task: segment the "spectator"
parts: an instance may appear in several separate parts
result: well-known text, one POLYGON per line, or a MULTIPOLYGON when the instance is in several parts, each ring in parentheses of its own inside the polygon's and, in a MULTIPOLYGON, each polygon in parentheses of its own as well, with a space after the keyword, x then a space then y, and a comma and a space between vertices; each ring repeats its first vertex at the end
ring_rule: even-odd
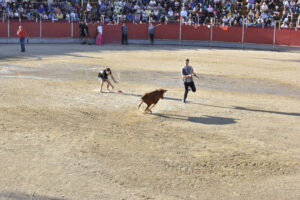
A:
POLYGON ((87 14, 88 12, 88 15, 91 11, 92 9, 92 5, 91 7, 89 0, 86 7, 87 14))
MULTIPOLYGON (((97 28, 98 35, 97 36, 96 41, 96 45, 102 45, 104 41, 103 36, 103 28, 100 23, 97 28)), ((99 24, 99 21, 98 22, 99 24)))
MULTIPOLYGON (((45 4, 41 1, 34 2, 22 0, 13 0, 9 2, 1 0, 2 4, 0 7, 0 15, 5 18, 35 20, 40 17, 44 20, 48 19, 53 20, 77 20, 98 21, 116 24, 123 21, 139 23, 142 22, 163 22, 165 21, 169 23, 178 22, 180 17, 190 24, 197 23, 210 23, 223 24, 225 19, 229 17, 229 21, 237 25, 241 25, 242 14, 245 16, 252 17, 248 13, 252 10, 256 12, 259 11, 262 15, 263 20, 273 21, 283 19, 280 13, 286 11, 286 16, 288 25, 295 25, 300 9, 300 0, 246 0, 246 5, 243 5, 245 0, 167 0, 120 0, 116 1, 98 0, 97 5, 93 6, 89 0, 87 1, 86 10, 79 5, 76 1, 66 2, 54 1, 53 3, 45 4)), ((253 22, 258 21, 256 18, 253 22)), ((275 24, 271 22, 270 24, 275 24)))
POLYGON ((246 6, 248 11, 250 8, 251 6, 252 11, 254 9, 255 1, 256 0, 247 0, 247 5, 246 6))
POLYGON ((38 13, 41 14, 46 11, 43 5, 40 5, 39 9, 38 7, 38 13))
POLYGON ((188 15, 187 12, 183 6, 181 13, 180 11, 180 16, 184 21, 185 23, 188 19, 188 15))
POLYGON ((128 44, 128 40, 127 42, 128 36, 128 26, 124 23, 123 22, 122 29, 122 45, 126 44, 127 46, 128 44))
POLYGON ((149 16, 146 12, 145 9, 142 14, 142 22, 146 22, 149 21, 149 16))
POLYGON ((160 20, 160 13, 157 7, 155 7, 153 13, 153 20, 157 22, 160 20))
POLYGON ((56 14, 56 18, 59 20, 62 20, 64 16, 63 15, 61 11, 60 11, 56 14))
POLYGON ((48 17, 46 13, 47 12, 43 12, 41 16, 41 17, 43 20, 47 20, 48 18, 48 17))
POLYGON ((267 12, 268 10, 268 6, 264 1, 261 7, 261 12, 267 12))

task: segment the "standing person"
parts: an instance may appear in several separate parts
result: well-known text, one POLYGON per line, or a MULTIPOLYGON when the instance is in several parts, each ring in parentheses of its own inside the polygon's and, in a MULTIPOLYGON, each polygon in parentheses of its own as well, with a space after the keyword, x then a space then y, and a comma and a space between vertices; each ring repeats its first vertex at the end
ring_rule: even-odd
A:
POLYGON ((184 84, 185 90, 183 101, 183 103, 186 103, 186 100, 189 89, 189 87, 191 88, 193 92, 196 92, 196 88, 193 80, 193 76, 198 77, 194 72, 192 66, 189 65, 189 60, 187 57, 185 65, 182 69, 182 76, 184 84))
POLYGON ((80 35, 82 39, 82 44, 84 44, 85 33, 84 30, 84 22, 82 21, 79 22, 79 27, 80 35))
POLYGON ((99 26, 97 28, 98 34, 96 40, 96 45, 102 45, 104 41, 103 36, 103 28, 100 23, 99 26))
POLYGON ((86 43, 86 40, 90 46, 91 44, 89 38, 89 31, 88 24, 87 21, 84 25, 84 35, 85 33, 84 44, 86 43))
POLYGON ((105 82, 107 82, 107 91, 110 92, 109 87, 109 86, 113 87, 111 88, 114 89, 114 87, 111 83, 108 78, 108 76, 112 76, 111 77, 115 84, 116 83, 118 82, 116 81, 115 80, 110 69, 111 68, 107 68, 103 70, 98 73, 98 77, 101 82, 100 85, 101 89, 100 87, 100 93, 104 92, 102 90, 104 83, 105 82))
POLYGON ((161 24, 159 24, 155 26, 151 23, 149 23, 148 30, 150 41, 151 45, 153 45, 154 39, 155 28, 160 25, 161 24))
POLYGON ((128 28, 126 24, 124 23, 123 22, 122 29, 122 46, 124 44, 128 45, 128 28))
POLYGON ((21 52, 25 52, 25 37, 27 37, 27 33, 26 32, 21 25, 20 27, 19 25, 19 30, 18 28, 17 34, 20 40, 21 50, 21 52))

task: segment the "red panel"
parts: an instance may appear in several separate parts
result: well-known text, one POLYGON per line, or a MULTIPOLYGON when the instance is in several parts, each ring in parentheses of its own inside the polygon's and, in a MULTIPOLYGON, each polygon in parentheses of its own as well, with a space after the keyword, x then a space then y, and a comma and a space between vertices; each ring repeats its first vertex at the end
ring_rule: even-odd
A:
POLYGON ((180 29, 179 24, 162 24, 158 26, 157 27, 155 30, 155 36, 154 34, 155 39, 164 39, 175 40, 179 40, 179 31, 180 29))
POLYGON ((294 29, 290 29, 286 30, 282 29, 280 30, 276 30, 276 44, 281 45, 299 46, 300 46, 300 31, 295 31, 294 29))
POLYGON ((8 33, 7 28, 8 28, 7 21, 2 22, 1 20, 0 25, 0 38, 7 38, 8 37, 8 33))
POLYGON ((9 23, 10 27, 10 36, 11 38, 15 38, 18 37, 17 34, 18 27, 21 25, 24 29, 29 37, 40 37, 40 24, 38 21, 37 23, 34 21, 24 21, 20 23, 18 22, 20 21, 12 21, 12 19, 9 23))
POLYGON ((43 21, 42 24, 42 37, 45 38, 70 38, 71 36, 71 23, 67 22, 54 22, 54 23, 51 21, 43 21))
POLYGON ((90 24, 88 25, 89 29, 89 36, 92 38, 96 38, 97 36, 97 28, 99 24, 95 24, 97 23, 93 24, 90 24))
POLYGON ((148 39, 148 25, 146 24, 126 24, 128 27, 128 39, 139 39, 144 40, 148 39))
POLYGON ((182 25, 182 40, 194 40, 205 41, 209 41, 210 39, 210 28, 209 28, 206 26, 201 25, 197 27, 186 25, 182 25))
POLYGON ((121 43, 122 38, 121 37, 121 25, 104 25, 103 28, 103 33, 104 43, 121 43))
POLYGON ((265 28, 265 29, 253 27, 249 27, 244 29, 245 34, 244 38, 244 42, 247 43, 268 44, 273 44, 273 29, 271 28, 265 28))
POLYGON ((222 27, 216 26, 214 26, 213 29, 213 41, 231 42, 242 42, 242 27, 230 27, 222 29, 222 27))
POLYGON ((80 35, 79 22, 73 22, 73 37, 76 38, 80 38, 80 35))

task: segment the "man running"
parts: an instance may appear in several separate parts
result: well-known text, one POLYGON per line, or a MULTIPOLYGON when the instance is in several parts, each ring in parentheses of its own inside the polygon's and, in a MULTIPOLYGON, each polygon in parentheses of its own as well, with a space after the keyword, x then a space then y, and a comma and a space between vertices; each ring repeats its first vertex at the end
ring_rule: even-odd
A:
POLYGON ((189 64, 189 59, 186 59, 186 61, 185 65, 182 69, 182 76, 185 88, 184 98, 183 99, 183 103, 186 103, 186 100, 189 89, 189 87, 191 88, 193 92, 196 92, 196 88, 193 80, 193 76, 198 77, 193 71, 192 65, 191 67, 189 64))
POLYGON ((98 77, 101 82, 100 85, 101 86, 100 93, 104 92, 102 90, 104 82, 107 82, 107 92, 110 92, 109 87, 110 86, 111 86, 113 90, 114 88, 114 87, 111 83, 108 78, 108 76, 112 76, 111 77, 115 84, 116 83, 118 82, 116 81, 115 80, 110 69, 111 68, 107 68, 103 70, 98 73, 98 77))

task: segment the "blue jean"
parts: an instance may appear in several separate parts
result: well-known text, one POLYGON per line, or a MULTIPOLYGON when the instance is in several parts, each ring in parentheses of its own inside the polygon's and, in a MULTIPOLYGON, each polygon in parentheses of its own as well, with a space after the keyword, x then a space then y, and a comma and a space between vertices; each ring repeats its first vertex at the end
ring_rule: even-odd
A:
POLYGON ((25 51, 25 38, 20 38, 21 50, 24 51, 25 51))

